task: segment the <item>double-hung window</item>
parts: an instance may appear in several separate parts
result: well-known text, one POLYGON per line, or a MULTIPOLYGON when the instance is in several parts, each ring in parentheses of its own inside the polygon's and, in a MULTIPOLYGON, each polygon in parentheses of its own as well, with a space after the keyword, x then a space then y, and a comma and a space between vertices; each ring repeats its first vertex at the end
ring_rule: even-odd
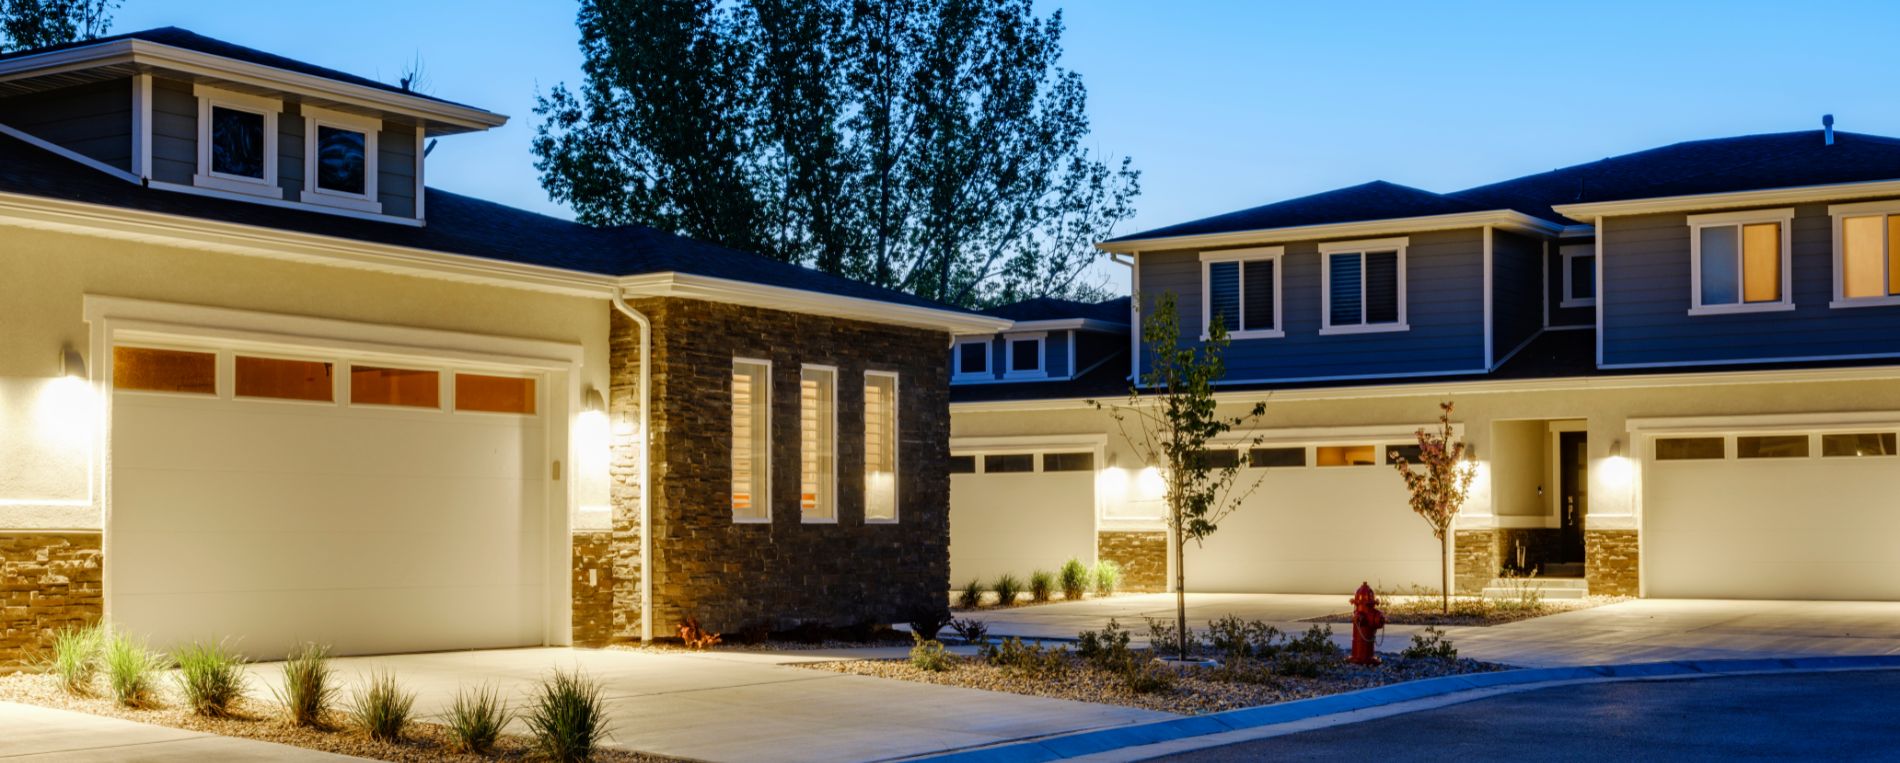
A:
POLYGON ((1040 378, 1048 375, 1044 362, 1047 332, 1006 334, 1006 355, 1008 364, 1005 378, 1040 378))
POLYGON ((807 365, 801 371, 800 407, 801 515, 804 522, 836 522, 836 371, 834 367, 807 365))
POLYGON ((1596 257, 1594 244, 1573 244, 1560 247, 1561 281, 1562 286, 1559 308, 1585 307, 1594 305, 1596 293, 1596 257))
POLYGON ((378 200, 377 173, 378 135, 382 126, 380 119, 341 112, 306 105, 301 108, 305 121, 304 174, 305 182, 300 201, 380 214, 382 208, 378 200))
POLYGON ((898 376, 887 372, 870 371, 865 374, 864 387, 865 513, 866 522, 889 523, 898 521, 897 498, 898 442, 898 376))
POLYGON ((1834 223, 1835 283, 1833 307, 1850 307, 1900 304, 1900 202, 1884 201, 1880 202, 1834 205, 1829 208, 1834 223))
POLYGON ((734 522, 770 522, 770 362, 761 360, 734 359, 731 386, 732 415, 730 501, 734 522))
POLYGON ((278 100, 233 92, 198 84, 193 90, 198 102, 197 169, 192 181, 195 186, 223 191, 282 198, 282 192, 278 185, 278 118, 283 106, 278 100))
POLYGON ((1231 339, 1284 337, 1281 321, 1281 273, 1282 247, 1259 248, 1205 252, 1200 255, 1203 273, 1202 325, 1204 337, 1211 336, 1213 325, 1221 325, 1231 339))
POLYGON ((1379 240, 1329 243, 1320 246, 1323 264, 1321 334, 1357 333, 1407 330, 1405 283, 1406 237, 1379 240))
POLYGON ((1791 309, 1789 255, 1792 208, 1690 216, 1688 220, 1691 229, 1692 297, 1690 315, 1696 315, 1791 309))
POLYGON ((985 336, 958 339, 955 345, 953 357, 953 378, 958 380, 973 379, 988 379, 993 378, 990 361, 991 357, 991 337, 985 336))

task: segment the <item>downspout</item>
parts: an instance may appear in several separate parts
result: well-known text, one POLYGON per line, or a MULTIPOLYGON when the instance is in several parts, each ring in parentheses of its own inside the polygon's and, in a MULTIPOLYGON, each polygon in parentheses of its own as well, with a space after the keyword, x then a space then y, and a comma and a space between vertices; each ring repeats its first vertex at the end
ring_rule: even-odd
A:
POLYGON ((653 640, 652 561, 651 491, 650 468, 650 410, 651 350, 652 330, 649 318, 626 303, 621 287, 614 287, 611 300, 614 307, 635 322, 639 331, 640 370, 638 384, 638 402, 640 419, 638 433, 640 550, 639 554, 641 569, 639 588, 641 600, 641 640, 647 642, 653 640))

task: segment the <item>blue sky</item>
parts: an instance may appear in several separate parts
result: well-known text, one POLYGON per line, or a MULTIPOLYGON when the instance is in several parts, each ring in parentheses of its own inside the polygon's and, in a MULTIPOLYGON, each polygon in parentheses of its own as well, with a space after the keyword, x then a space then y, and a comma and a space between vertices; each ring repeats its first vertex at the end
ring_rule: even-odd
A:
MULTIPOLYGON (((1065 65, 1082 73, 1089 88, 1095 150, 1132 157, 1144 174, 1138 217, 1117 231, 1124 233, 1378 178, 1441 192, 1685 139, 1818 128, 1821 113, 1835 113, 1841 130, 1900 135, 1900 93, 1895 92, 1900 4, 1840 2, 1823 5, 1761 2, 1435 3, 1302 3, 1124 0, 1038 1, 1045 12, 1062 7, 1067 23, 1065 65)), ((391 82, 417 56, 424 62, 428 92, 511 115, 511 123, 489 134, 445 138, 430 159, 431 185, 561 215, 538 186, 529 151, 535 91, 580 78, 571 1, 330 0, 311 4, 223 0, 124 0, 114 30, 171 25, 391 82)))

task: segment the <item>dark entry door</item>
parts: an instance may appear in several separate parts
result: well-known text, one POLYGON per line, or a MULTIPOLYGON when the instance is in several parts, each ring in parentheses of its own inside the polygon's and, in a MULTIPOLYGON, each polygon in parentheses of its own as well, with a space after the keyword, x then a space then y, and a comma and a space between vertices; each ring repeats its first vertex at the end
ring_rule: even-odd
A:
POLYGON ((1560 538, 1558 551, 1560 563, 1584 562, 1584 542, 1583 515, 1587 505, 1588 477, 1587 432, 1560 432, 1558 442, 1560 538))

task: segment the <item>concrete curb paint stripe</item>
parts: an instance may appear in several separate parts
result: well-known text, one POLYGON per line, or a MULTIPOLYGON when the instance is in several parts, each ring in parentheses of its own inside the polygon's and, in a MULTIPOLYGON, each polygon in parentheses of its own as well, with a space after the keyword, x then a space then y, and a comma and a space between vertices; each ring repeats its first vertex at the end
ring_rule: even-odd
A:
POLYGON ((1678 677, 1888 668, 1900 668, 1900 655, 1870 656, 1675 661, 1561 668, 1535 668, 1440 677, 1399 683, 1302 700, 1126 726, 1095 730, 938 755, 920 756, 909 760, 948 763, 1044 763, 1120 749, 1219 733, 1259 728, 1455 693, 1513 686, 1592 680, 1615 681, 1678 677))

